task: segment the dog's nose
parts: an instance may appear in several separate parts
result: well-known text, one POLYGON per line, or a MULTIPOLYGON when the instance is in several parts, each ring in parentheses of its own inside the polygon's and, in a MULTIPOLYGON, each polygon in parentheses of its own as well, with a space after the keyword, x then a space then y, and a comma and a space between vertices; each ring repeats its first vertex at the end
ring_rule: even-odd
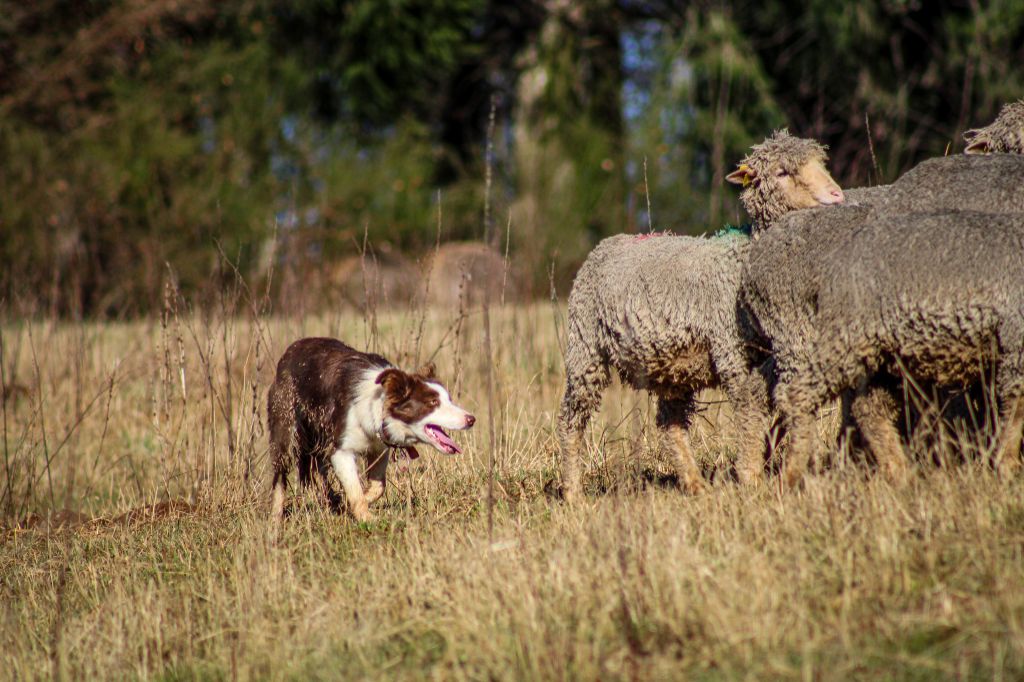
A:
POLYGON ((475 417, 471 414, 467 414, 466 417, 466 428, 468 428, 472 427, 475 423, 475 417))

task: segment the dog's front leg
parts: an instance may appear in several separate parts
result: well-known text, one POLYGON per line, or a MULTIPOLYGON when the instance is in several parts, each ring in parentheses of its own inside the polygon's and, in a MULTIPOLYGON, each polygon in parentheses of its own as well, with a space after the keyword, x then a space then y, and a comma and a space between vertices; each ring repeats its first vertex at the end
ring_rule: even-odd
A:
POLYGON ((331 462, 342 486, 352 514, 360 522, 370 521, 372 517, 368 509, 368 502, 360 482, 356 453, 340 448, 331 457, 331 462))
POLYGON ((372 504, 382 496, 386 487, 386 472, 388 464, 389 455, 389 451, 385 450, 374 456, 367 471, 367 484, 366 499, 368 504, 372 504))

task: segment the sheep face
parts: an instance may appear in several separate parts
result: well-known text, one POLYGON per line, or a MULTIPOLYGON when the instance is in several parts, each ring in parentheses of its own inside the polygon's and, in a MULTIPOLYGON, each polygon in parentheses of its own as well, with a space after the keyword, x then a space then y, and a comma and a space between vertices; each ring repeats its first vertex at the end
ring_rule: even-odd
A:
POLYGON ((963 134, 967 143, 964 153, 968 154, 1010 153, 1024 154, 1024 100, 1004 105, 996 119, 989 125, 982 128, 969 130, 963 134))
POLYGON ((726 179, 730 182, 745 187, 739 198, 759 230, 767 229, 780 217, 792 211, 844 202, 844 194, 825 167, 825 148, 815 141, 793 137, 785 129, 776 132, 763 143, 753 147, 752 151, 726 179))

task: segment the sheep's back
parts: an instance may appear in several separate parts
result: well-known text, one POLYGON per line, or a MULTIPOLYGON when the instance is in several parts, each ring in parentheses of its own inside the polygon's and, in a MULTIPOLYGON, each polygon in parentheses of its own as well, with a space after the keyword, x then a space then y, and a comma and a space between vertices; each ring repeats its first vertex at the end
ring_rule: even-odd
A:
POLYGON ((881 216, 910 212, 926 212, 946 210, 957 210, 993 213, 1024 213, 1024 155, 1008 154, 993 154, 980 156, 962 155, 932 158, 921 163, 894 182, 883 200, 874 204, 875 214, 881 216))
POLYGON ((863 206, 872 207, 880 204, 888 199, 892 189, 892 185, 880 185, 878 186, 851 188, 844 188, 845 204, 852 206, 863 206))
POLYGON ((624 381, 644 389, 659 384, 712 385, 715 381, 711 358, 718 343, 739 344, 736 311, 742 256, 750 238, 732 234, 713 237, 622 235, 606 239, 597 246, 579 272, 570 297, 570 323, 586 328, 602 355, 617 368, 624 381))

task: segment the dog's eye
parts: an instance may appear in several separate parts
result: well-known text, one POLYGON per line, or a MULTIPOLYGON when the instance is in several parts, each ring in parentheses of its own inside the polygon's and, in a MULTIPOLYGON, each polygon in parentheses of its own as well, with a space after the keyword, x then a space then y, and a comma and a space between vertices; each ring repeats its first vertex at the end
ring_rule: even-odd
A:
POLYGON ((431 399, 429 402, 429 406, 433 408, 439 407, 440 403, 439 399, 434 398, 436 399, 431 399))

